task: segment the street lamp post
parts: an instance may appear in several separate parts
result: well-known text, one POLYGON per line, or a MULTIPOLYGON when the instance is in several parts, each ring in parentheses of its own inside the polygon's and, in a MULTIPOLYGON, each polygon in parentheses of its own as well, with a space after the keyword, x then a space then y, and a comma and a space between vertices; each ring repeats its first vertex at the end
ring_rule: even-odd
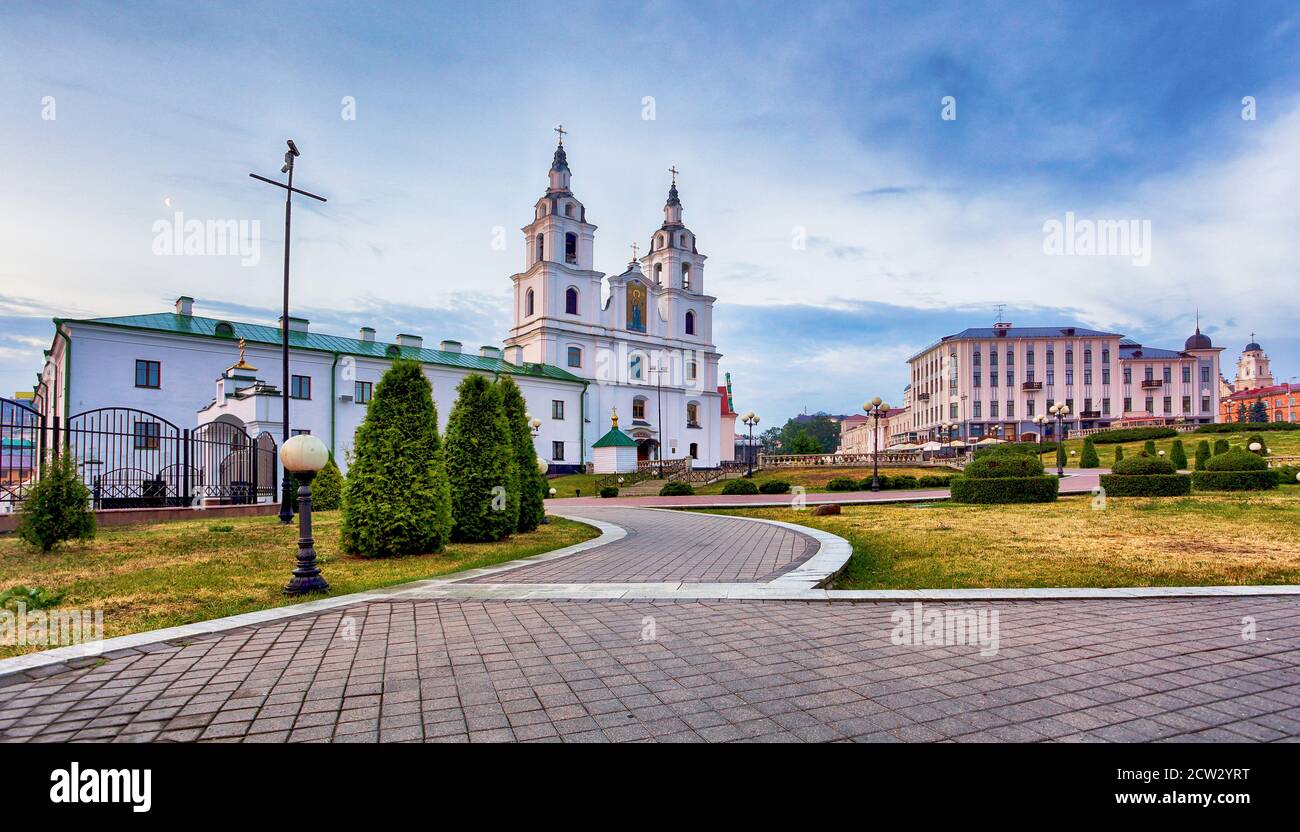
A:
POLYGON ((742 419, 743 423, 747 425, 749 430, 749 437, 746 450, 748 465, 747 477, 752 478, 753 470, 754 447, 753 444, 753 433, 754 427, 760 422, 760 417, 750 410, 742 419))
MULTIPOLYGON (((294 160, 301 154, 291 138, 287 143, 288 149, 285 154, 281 172, 287 174, 287 184, 251 173, 249 177, 286 189, 283 276, 283 305, 281 321, 282 355, 282 448, 290 439, 289 404, 290 388, 289 343, 289 286, 290 264, 290 240, 292 197, 294 192, 326 203, 326 198, 293 187, 294 160)), ((282 492, 281 507, 279 514, 282 525, 292 521, 292 504, 289 492, 289 471, 285 469, 281 488, 282 492)))
POLYGON ((300 535, 296 564, 291 579, 282 592, 291 596, 329 591, 329 585, 322 576, 316 561, 311 519, 311 495, 310 484, 318 472, 329 462, 329 452, 321 440, 309 434, 302 434, 289 439, 280 449, 280 459, 285 471, 291 472, 300 484, 298 491, 300 535))
MULTIPOLYGON (((1064 447, 1063 420, 1070 412, 1069 406, 1063 403, 1056 403, 1048 410, 1056 417, 1056 434, 1055 438, 1058 443, 1058 447, 1064 447)), ((1064 474, 1062 456, 1058 450, 1057 458, 1058 462, 1058 478, 1063 478, 1064 474)))
POLYGON ((882 401, 881 397, 877 396, 863 404, 863 409, 873 420, 873 475, 871 489, 874 493, 880 490, 878 470, 879 456, 879 421, 882 415, 890 410, 890 405, 882 401))
POLYGON ((1033 421, 1038 427, 1038 437, 1039 455, 1041 457, 1045 426, 1048 420, 1045 415, 1040 414, 1034 417, 1033 421))

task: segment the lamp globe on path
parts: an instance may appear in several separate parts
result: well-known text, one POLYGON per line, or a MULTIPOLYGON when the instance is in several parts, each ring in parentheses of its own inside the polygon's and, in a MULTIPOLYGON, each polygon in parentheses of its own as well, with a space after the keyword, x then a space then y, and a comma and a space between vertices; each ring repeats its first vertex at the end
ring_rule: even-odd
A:
POLYGON ((291 579, 283 590, 286 595, 326 592, 330 589, 317 564, 311 522, 311 498, 310 483, 329 460, 328 448, 317 438, 308 434, 301 434, 286 441, 280 451, 280 460, 285 469, 300 483, 298 492, 300 533, 296 567, 293 571, 291 579))

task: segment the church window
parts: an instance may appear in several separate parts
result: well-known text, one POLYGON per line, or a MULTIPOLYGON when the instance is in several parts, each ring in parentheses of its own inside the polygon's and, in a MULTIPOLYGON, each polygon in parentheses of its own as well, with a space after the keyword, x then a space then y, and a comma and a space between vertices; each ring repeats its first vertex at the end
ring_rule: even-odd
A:
POLYGON ((627 287, 627 307, 626 311, 627 319, 627 329, 642 332, 646 332, 646 287, 637 281, 631 281, 627 287))
POLYGON ((656 237, 656 242, 655 249, 663 248, 665 244, 665 237, 661 234, 656 237))
POLYGON ((574 208, 573 203, 566 203, 565 208, 565 217, 573 217, 574 213, 574 208))
POLYGON ((564 454, 564 442, 560 441, 552 441, 552 461, 563 461, 565 457, 564 454))
POLYGON ((693 360, 686 361, 685 367, 687 380, 692 381, 696 380, 698 372, 697 362, 693 360))
POLYGON ((567 350, 567 365, 570 367, 582 367, 582 352, 581 348, 574 346, 570 346, 567 350))
POLYGON ((634 420, 645 420, 646 404, 646 399, 638 397, 633 400, 632 409, 632 416, 634 420))
POLYGON ((552 400, 552 419, 557 420, 564 420, 565 416, 565 402, 562 400, 552 400))
POLYGON ((217 324, 215 328, 215 334, 220 337, 234 337, 234 328, 232 324, 228 322, 222 321, 217 324))
POLYGON ((662 263, 658 264, 655 264, 654 271, 654 275, 656 285, 662 285, 662 263))
POLYGON ((682 285, 684 289, 690 289, 691 285, 690 263, 682 263, 682 285))
POLYGON ((526 316, 531 316, 535 314, 535 294, 533 289, 529 288, 526 293, 525 304, 525 312, 526 316))
POLYGON ((578 304, 579 298, 579 294, 577 289, 573 287, 569 287, 566 291, 566 314, 571 314, 575 315, 579 314, 578 304))
POLYGON ((569 264, 577 264, 577 235, 571 232, 565 233, 565 262, 569 264))
POLYGON ((535 238, 536 244, 536 260, 540 262, 544 259, 544 234, 538 233, 535 238))
POLYGON ((689 453, 692 459, 698 459, 698 443, 690 443, 689 448, 689 453))
POLYGON ((644 366, 643 356, 639 354, 635 354, 630 358, 629 367, 629 379, 640 381, 643 378, 644 366))
POLYGON ((695 313, 692 311, 687 311, 685 318, 685 334, 692 335, 696 334, 696 324, 695 313))
POLYGON ((679 235, 678 242, 680 247, 685 248, 686 246, 686 235, 683 233, 679 235))
POLYGON ((686 408, 687 422, 687 427, 699 427, 698 415, 699 405, 694 402, 688 403, 686 408))
POLYGON ((311 399, 311 376, 291 375, 290 398, 307 400, 311 399))
POLYGON ((142 360, 135 360, 135 387, 156 389, 160 388, 161 365, 160 361, 142 360))

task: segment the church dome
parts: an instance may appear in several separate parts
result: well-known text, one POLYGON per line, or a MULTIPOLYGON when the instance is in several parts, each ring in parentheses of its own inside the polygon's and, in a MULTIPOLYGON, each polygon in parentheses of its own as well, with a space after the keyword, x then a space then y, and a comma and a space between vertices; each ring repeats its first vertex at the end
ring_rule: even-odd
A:
POLYGON ((1258 351, 1262 352, 1262 347, 1257 342, 1253 341, 1247 345, 1244 349, 1245 352, 1258 351))
POLYGON ((1189 337, 1185 343, 1185 350, 1203 350, 1212 348, 1212 343, 1210 338, 1200 332, 1199 327, 1197 327, 1195 334, 1189 337))

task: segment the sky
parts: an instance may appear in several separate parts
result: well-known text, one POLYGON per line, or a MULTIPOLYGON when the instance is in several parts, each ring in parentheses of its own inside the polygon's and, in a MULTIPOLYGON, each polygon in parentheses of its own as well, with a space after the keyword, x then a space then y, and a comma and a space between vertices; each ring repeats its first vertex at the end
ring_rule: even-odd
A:
POLYGON ((670 166, 677 166, 685 222, 697 234, 722 370, 732 372, 737 409, 758 411, 767 427, 803 411, 853 412, 875 394, 899 402, 910 355, 945 335, 1002 318, 1024 326, 1069 322, 1121 332, 1149 345, 1179 348, 1196 323, 1222 347, 1227 373, 1253 331, 1270 355, 1279 381, 1300 373, 1294 297, 1300 266, 1300 5, 1262 0, 1244 3, 669 3, 4 3, 0 13, 0 393, 30 389, 52 335, 51 319, 167 311, 178 294, 194 296, 196 314, 264 322, 278 317, 283 236, 282 193, 247 176, 278 176, 286 137, 301 148, 295 183, 330 200, 294 203, 292 307, 318 330, 347 335, 368 324, 386 341, 399 332, 499 345, 509 326, 510 275, 524 268, 523 227, 544 188, 558 123, 564 124, 574 190, 596 226, 596 269, 615 275, 661 223, 670 166), (259 223, 256 253, 168 253, 159 241, 179 213, 186 221, 259 223), (1088 254, 1085 245, 1051 245, 1051 227, 1123 220, 1136 244, 1088 254))

